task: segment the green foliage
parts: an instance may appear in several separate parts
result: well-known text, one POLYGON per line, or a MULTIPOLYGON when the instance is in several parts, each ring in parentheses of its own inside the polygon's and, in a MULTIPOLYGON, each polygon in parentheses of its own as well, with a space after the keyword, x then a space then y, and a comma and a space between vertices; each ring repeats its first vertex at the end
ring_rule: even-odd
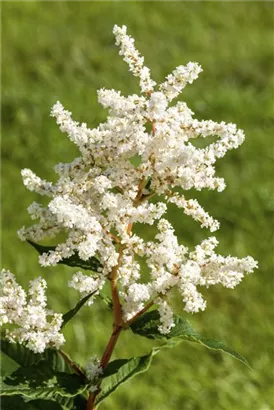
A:
MULTIPOLYGON (((36 409, 39 410, 62 410, 62 406, 58 403, 56 401, 44 400, 39 399, 35 400, 32 400, 26 403, 26 404, 30 405, 36 409)), ((14 400, 14 397, 11 398, 14 400)), ((16 400, 18 397, 17 395, 16 400)))
POLYGON ((42 361, 47 361, 51 369, 55 371, 70 373, 75 373, 71 367, 58 352, 57 350, 53 349, 47 349, 42 353, 35 353, 23 345, 18 343, 11 343, 4 339, 1 339, 1 351, 15 362, 22 367, 27 367, 35 365, 42 361))
POLYGON ((33 400, 26 402, 23 398, 19 396, 13 397, 7 396, 3 396, 1 399, 1 409, 4 410, 58 410, 62 410, 62 408, 60 404, 56 402, 47 400, 33 400))
POLYGON ((152 360, 153 356, 158 353, 161 349, 174 347, 181 341, 177 338, 171 338, 167 342, 158 347, 154 347, 149 354, 139 357, 135 357, 128 359, 118 359, 111 362, 109 364, 106 368, 102 377, 103 379, 101 386, 101 390, 96 400, 96 404, 100 403, 106 398, 110 395, 122 384, 139 374, 149 370, 152 360))
MULTIPOLYGON (((12 410, 10 409, 17 410, 37 410, 37 407, 33 406, 30 401, 30 403, 26 403, 23 398, 19 396, 15 398, 14 397, 4 396, 1 399, 1 409, 4 410, 12 410)), ((57 406, 59 406, 58 403, 57 406)))
POLYGON ((195 330, 191 326, 188 321, 176 315, 174 317, 174 326, 168 334, 164 335, 159 332, 158 327, 161 324, 159 312, 157 310, 153 310, 144 314, 144 315, 137 319, 131 326, 133 333, 146 337, 150 339, 159 340, 171 340, 175 338, 179 341, 185 340, 194 342, 199 343, 210 349, 219 350, 228 353, 249 367, 247 360, 243 356, 226 346, 221 342, 212 339, 208 339, 202 336, 195 330))
POLYGON ((61 397, 73 397, 84 392, 88 386, 82 382, 78 375, 55 371, 49 365, 47 361, 43 360, 39 364, 26 367, 21 367, 4 379, 1 388, 1 393, 5 396, 22 395, 29 398, 38 399, 52 399, 59 401, 61 397))
POLYGON ((128 359, 122 359, 116 360, 110 363, 106 369, 104 373, 104 378, 101 387, 101 391, 95 403, 98 404, 111 394, 123 383, 124 383, 138 374, 144 372, 149 369, 152 359, 153 355, 159 351, 153 349, 150 354, 140 357, 135 357, 128 359))
MULTIPOLYGON (((24 345, 17 343, 11 343, 4 339, 2 339, 1 342, 1 351, 11 358, 14 361, 18 364, 23 367, 31 366, 31 365, 39 363, 40 361, 44 359, 44 354, 36 354, 30 350, 25 347, 24 345)), ((48 352, 47 350, 46 353, 48 352)))
POLYGON ((117 389, 123 383, 137 375, 148 370, 151 364, 153 356, 159 352, 163 348, 169 348, 177 346, 177 344, 184 340, 190 341, 201 344, 210 349, 219 350, 228 353, 249 367, 247 360, 241 355, 226 346, 221 342, 212 339, 208 339, 202 336, 195 330, 191 326, 188 321, 176 315, 174 318, 174 326, 168 334, 164 335, 159 332, 158 327, 161 324, 158 310, 154 310, 146 313, 135 321, 130 327, 133 333, 155 340, 160 340, 166 342, 160 346, 153 348, 149 354, 141 357, 135 357, 128 359, 120 359, 110 362, 104 372, 100 393, 97 398, 96 404, 100 403, 117 389))
MULTIPOLYGON (((20 365, 20 367, 2 380, 1 387, 1 393, 4 398, 12 396, 17 396, 14 400, 14 407, 20 409, 23 405, 25 398, 33 400, 26 405, 27 410, 43 408, 48 409, 53 401, 69 409, 79 409, 85 403, 85 399, 82 395, 86 390, 88 385, 79 375, 75 374, 72 368, 56 350, 48 349, 42 354, 36 354, 32 352, 23 345, 9 343, 5 340, 1 340, 1 350, 14 361, 20 365), (45 399, 48 402, 44 403, 45 399)), ((4 406, 8 407, 9 403, 13 401, 12 399, 4 399, 4 406)), ((52 410, 59 409, 58 404, 52 410)))

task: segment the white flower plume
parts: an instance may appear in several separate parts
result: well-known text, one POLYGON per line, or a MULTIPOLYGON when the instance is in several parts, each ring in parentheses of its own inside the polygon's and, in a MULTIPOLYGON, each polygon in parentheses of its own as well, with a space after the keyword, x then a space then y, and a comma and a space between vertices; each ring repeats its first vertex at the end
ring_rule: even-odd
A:
POLYGON ((142 95, 123 96, 120 91, 102 89, 98 91, 98 100, 109 112, 106 122, 99 124, 95 129, 89 129, 86 124, 80 124, 73 119, 71 114, 58 102, 53 106, 51 113, 60 128, 79 149, 80 156, 71 163, 60 163, 54 168, 60 177, 55 184, 42 180, 31 171, 26 169, 22 171, 23 182, 29 190, 51 197, 47 207, 34 203, 28 210, 32 218, 38 218, 40 222, 28 228, 22 228, 19 233, 21 239, 40 241, 48 236, 52 237, 63 230, 67 233, 67 240, 57 246, 55 250, 41 256, 40 263, 44 266, 53 265, 77 252, 84 261, 94 256, 98 258, 102 267, 97 276, 87 276, 78 271, 69 284, 83 295, 101 289, 114 268, 118 270, 124 317, 128 320, 138 313, 149 300, 158 300, 161 317, 161 331, 166 334, 172 327, 172 312, 168 303, 168 291, 176 286, 182 296, 186 311, 195 312, 205 309, 206 304, 197 287, 219 284, 232 288, 240 282, 245 273, 252 272, 258 265, 251 257, 241 259, 217 255, 213 250, 217 244, 215 237, 199 244, 192 253, 179 243, 169 222, 163 218, 168 206, 158 198, 164 197, 167 203, 175 204, 204 227, 214 231, 219 228, 219 223, 203 209, 196 199, 188 198, 186 191, 207 189, 221 191, 225 188, 225 180, 215 175, 215 161, 224 156, 228 150, 237 148, 244 142, 244 133, 233 124, 192 118, 194 114, 183 101, 169 107, 170 102, 182 92, 183 88, 194 81, 202 70, 199 64, 191 62, 184 66, 179 66, 157 87, 134 44, 134 40, 127 33, 127 28, 115 26, 113 30, 120 52, 134 76, 139 78, 142 95), (134 223, 151 224, 158 223, 158 232, 154 241, 146 242, 131 231, 134 223), (192 143, 194 139, 215 136, 215 141, 202 148, 198 148, 192 143), (140 256, 146 263, 150 272, 149 282, 144 282, 139 261, 140 256), (151 196, 157 201, 150 202, 151 196))
POLYGON ((47 302, 45 291, 47 285, 45 280, 40 277, 31 281, 27 295, 21 286, 17 283, 14 275, 9 271, 3 269, 0 274, 1 291, 0 298, 0 325, 11 324, 16 326, 14 329, 6 331, 6 336, 10 342, 14 342, 25 343, 27 347, 36 353, 40 353, 49 347, 59 348, 65 341, 64 337, 60 332, 61 326, 63 321, 62 314, 54 313, 46 308, 47 302))

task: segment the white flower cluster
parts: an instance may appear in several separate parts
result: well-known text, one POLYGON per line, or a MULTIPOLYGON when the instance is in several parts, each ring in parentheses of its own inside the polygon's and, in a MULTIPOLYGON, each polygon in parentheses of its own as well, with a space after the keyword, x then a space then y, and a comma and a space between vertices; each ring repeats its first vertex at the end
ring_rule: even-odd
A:
POLYGON ((52 107, 51 116, 55 117, 60 129, 79 148, 80 156, 71 163, 60 163, 54 168, 60 177, 55 184, 42 180, 29 170, 22 170, 23 182, 29 190, 51 197, 48 206, 44 207, 34 202, 28 209, 31 217, 40 219, 38 223, 28 228, 22 228, 19 233, 21 239, 40 241, 49 236, 53 236, 63 230, 67 233, 67 240, 57 246, 56 250, 40 256, 42 266, 53 265, 77 252, 84 261, 96 255, 103 267, 96 276, 84 275, 79 271, 69 284, 83 295, 101 289, 113 270, 117 270, 124 316, 125 321, 131 319, 151 300, 157 300, 161 317, 160 331, 166 334, 173 325, 172 311, 168 303, 168 291, 176 286, 182 295, 186 311, 193 312, 205 309, 205 302, 197 289, 198 286, 208 286, 219 283, 227 287, 234 287, 240 282, 245 272, 250 273, 258 265, 251 257, 240 259, 220 256, 213 252, 217 242, 215 238, 209 238, 191 252, 179 243, 170 224, 163 216, 168 206, 159 200, 160 194, 169 203, 174 203, 211 232, 219 228, 219 223, 207 213, 195 199, 187 199, 178 189, 185 191, 192 189, 200 190, 205 188, 220 191, 225 188, 224 180, 215 175, 215 162, 229 150, 238 147, 244 140, 243 130, 237 130, 235 125, 194 119, 193 113, 184 102, 168 105, 188 83, 192 83, 202 70, 198 64, 191 62, 184 66, 177 67, 155 91, 156 84, 150 77, 150 72, 134 45, 134 41, 127 33, 126 27, 115 26, 113 30, 120 53, 128 64, 131 72, 140 79, 141 95, 122 96, 119 91, 102 89, 98 91, 98 100, 109 112, 106 122, 93 129, 74 121, 70 113, 58 102, 52 107), (152 224, 158 221, 159 232, 154 241, 146 242, 131 231, 133 223, 152 224), (215 135, 215 141, 202 148, 196 148, 192 140, 200 137, 204 138, 215 135), (141 272, 140 258, 147 263, 150 273, 150 278, 145 284, 141 272), (148 202, 153 195, 156 201, 148 202))
POLYGON ((0 276, 1 291, 0 300, 0 326, 7 324, 16 325, 16 328, 6 330, 6 336, 10 342, 14 342, 25 343, 27 347, 36 353, 41 353, 48 347, 54 347, 59 348, 65 341, 64 337, 60 332, 62 321, 62 315, 46 309, 47 300, 45 295, 46 281, 40 277, 30 282, 28 293, 28 298, 22 287, 17 283, 13 274, 7 270, 2 270, 0 276))
POLYGON ((151 92, 156 84, 156 82, 150 79, 150 71, 148 67, 144 66, 144 57, 141 57, 139 53, 136 49, 134 45, 134 39, 127 35, 127 27, 125 26, 120 27, 115 25, 113 29, 113 32, 116 38, 116 45, 120 46, 120 50, 119 54, 124 56, 124 61, 128 63, 130 71, 136 76, 140 78, 140 85, 142 92, 151 92))
POLYGON ((95 380, 100 376, 102 375, 103 371, 102 367, 100 365, 100 361, 98 357, 94 356, 90 358, 86 364, 85 369, 85 373, 87 377, 91 382, 95 380))
POLYGON ((69 283, 69 286, 80 292, 82 297, 84 297, 91 293, 95 293, 93 297, 92 297, 87 301, 87 305, 91 305, 94 301, 94 297, 95 296, 99 294, 99 291, 103 288, 106 279, 104 275, 100 276, 88 276, 79 271, 73 275, 72 279, 69 283))
POLYGON ((190 62, 185 66, 178 66, 172 73, 168 75, 166 79, 167 81, 160 85, 160 89, 166 96, 169 101, 177 97, 185 86, 189 83, 191 84, 194 80, 198 78, 198 76, 202 69, 197 63, 190 62))

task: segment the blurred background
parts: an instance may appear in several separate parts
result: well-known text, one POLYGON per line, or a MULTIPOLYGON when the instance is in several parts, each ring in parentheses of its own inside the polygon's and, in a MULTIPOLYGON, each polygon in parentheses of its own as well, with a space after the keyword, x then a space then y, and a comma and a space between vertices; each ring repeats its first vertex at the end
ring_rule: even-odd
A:
MULTIPOLYGON (((229 356, 186 342, 171 350, 164 351, 155 357, 150 372, 138 376, 124 385, 102 405, 102 409, 155 410, 267 410, 273 409, 273 330, 272 326, 273 308, 272 228, 274 203, 273 192, 273 3, 261 2, 43 2, 2 2, 2 266, 17 274, 20 284, 27 286, 29 280, 41 274, 48 282, 49 305, 55 310, 64 313, 77 302, 79 294, 66 286, 74 270, 62 266, 44 269, 39 266, 36 252, 18 239, 16 233, 20 227, 31 223, 26 208, 33 201, 42 199, 25 189, 21 181, 20 170, 25 167, 33 169, 41 178, 55 180, 54 163, 71 161, 77 154, 77 150, 59 130, 49 114, 51 106, 58 100, 73 113, 74 118, 95 127, 106 118, 106 112, 97 102, 96 90, 101 87, 114 88, 127 95, 138 92, 138 80, 129 73, 114 44, 112 29, 114 24, 126 24, 155 80, 161 82, 176 66, 192 61, 200 62, 204 70, 197 81, 184 90, 182 97, 199 119, 234 122, 246 132, 246 141, 240 149, 229 153, 217 165, 218 173, 226 179, 227 187, 223 193, 203 192, 195 195, 210 214, 221 221, 221 229, 216 235, 220 243, 218 253, 242 257, 251 255, 259 261, 259 270, 249 276, 234 290, 217 287, 203 292, 208 302, 207 311, 194 315, 183 313, 183 304, 178 299, 175 310, 186 318, 204 335, 221 340, 247 357, 253 369, 249 369, 229 356)), ((82 365, 93 354, 101 356, 111 328, 111 315, 99 301, 91 308, 86 307, 67 327, 65 350, 82 365)), ((210 234, 175 208, 169 208, 169 217, 181 241, 192 247, 210 234)), ((146 354, 152 346, 152 342, 125 332, 118 344, 114 358, 146 354)))

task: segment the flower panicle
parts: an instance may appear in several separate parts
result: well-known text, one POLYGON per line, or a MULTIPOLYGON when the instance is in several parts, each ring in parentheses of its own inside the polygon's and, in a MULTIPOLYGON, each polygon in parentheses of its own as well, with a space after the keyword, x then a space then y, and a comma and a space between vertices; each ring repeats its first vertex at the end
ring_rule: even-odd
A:
MULTIPOLYGON (((120 285, 119 296, 122 306, 123 321, 131 320, 152 301, 158 304, 161 320, 160 331, 165 334, 173 327, 172 310, 169 295, 171 289, 177 288, 181 295, 185 310, 192 313, 206 309, 206 303, 200 291, 201 287, 219 284, 231 289, 240 283, 244 276, 257 268, 257 262, 251 257, 241 258, 220 256, 214 251, 218 243, 216 237, 210 237, 202 242, 192 251, 180 244, 172 226, 166 218, 167 205, 176 206, 212 233, 219 228, 219 224, 195 199, 187 198, 187 191, 207 189, 221 191, 225 188, 225 180, 216 175, 215 162, 230 150, 238 148, 244 141, 244 132, 231 123, 198 120, 184 102, 180 101, 170 107, 170 102, 180 94, 185 87, 196 79, 202 70, 199 64, 192 62, 178 67, 157 87, 144 63, 144 59, 135 47, 134 39, 127 34, 127 27, 115 25, 113 31, 122 56, 133 75, 139 78, 142 95, 123 96, 120 91, 102 89, 98 91, 98 102, 110 112, 106 120, 93 129, 72 119, 72 115, 58 102, 53 106, 51 113, 60 129, 78 147, 80 154, 73 162, 57 164, 55 168, 58 178, 56 184, 43 180, 31 171, 26 169, 22 171, 23 182, 29 190, 50 198, 47 206, 34 203, 27 209, 32 219, 39 219, 38 223, 20 230, 19 235, 22 240, 40 241, 47 237, 53 237, 63 231, 67 235, 65 240, 54 249, 40 256, 41 266, 51 266, 76 254, 85 262, 94 257, 98 258, 101 266, 95 274, 87 275, 80 272, 75 273, 68 285, 84 296, 95 291, 88 303, 91 304, 114 270, 120 285), (157 232, 154 239, 147 241, 133 231, 133 224, 157 225, 157 232), (197 148, 192 141, 198 138, 206 139, 211 136, 216 139, 203 148, 197 148), (150 278, 145 281, 141 272, 140 257, 147 264, 150 278)), ((9 333, 9 338, 30 341, 33 336, 34 349, 39 350, 51 343, 60 344, 63 340, 59 333, 61 320, 56 313, 51 326, 46 320, 47 314, 42 279, 32 286, 33 292, 31 300, 38 302, 43 316, 42 327, 28 332, 22 321, 27 309, 38 309, 38 305, 27 303, 27 296, 10 273, 4 273, 3 323, 16 322, 20 329, 15 333, 9 333), (17 297, 12 297, 11 289, 17 297)), ((34 322, 34 313, 28 317, 34 322)))

